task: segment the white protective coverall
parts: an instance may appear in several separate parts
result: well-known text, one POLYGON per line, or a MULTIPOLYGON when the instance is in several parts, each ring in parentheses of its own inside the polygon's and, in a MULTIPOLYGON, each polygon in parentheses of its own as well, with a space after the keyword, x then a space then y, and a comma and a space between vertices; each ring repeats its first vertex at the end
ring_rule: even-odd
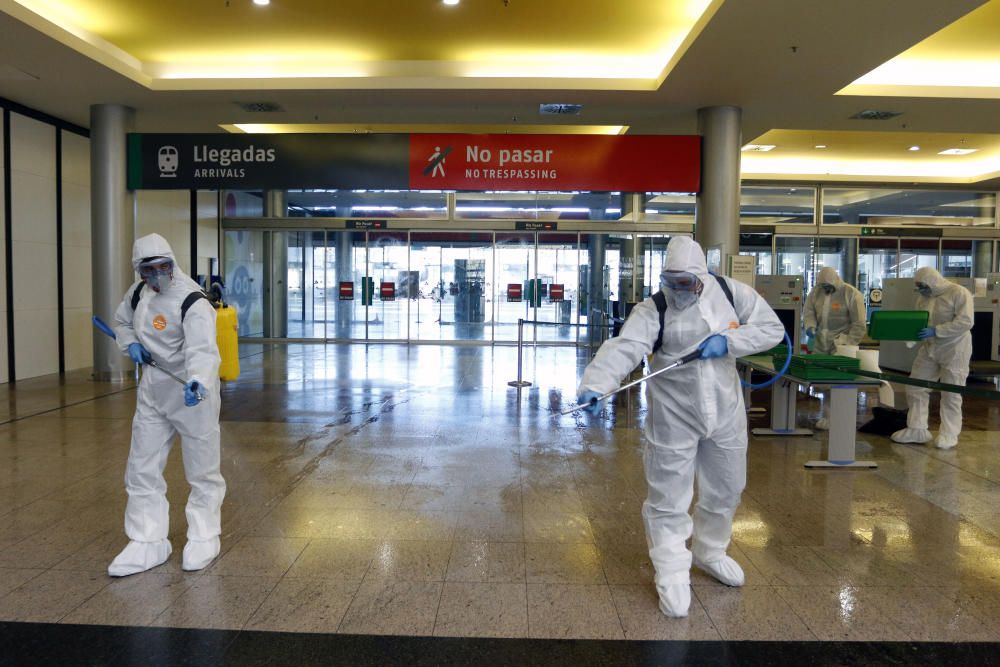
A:
POLYGON ((835 354, 836 345, 858 345, 866 334, 866 308, 863 296, 855 287, 844 282, 832 267, 823 267, 819 273, 816 285, 807 296, 804 306, 804 330, 815 329, 816 346, 815 351, 822 354, 835 354), (836 289, 831 295, 822 288, 823 284, 833 285, 836 289))
POLYGON ((167 486, 162 475, 175 435, 180 434, 185 475, 191 487, 186 509, 188 543, 184 551, 184 569, 200 569, 218 555, 221 507, 226 487, 220 471, 220 385, 215 310, 206 299, 197 300, 181 319, 181 306, 187 296, 201 288, 179 269, 168 242, 156 233, 135 240, 132 261, 136 271, 143 258, 166 257, 174 260, 172 281, 158 293, 146 285, 133 313, 131 304, 132 294, 141 281, 132 284, 115 313, 115 330, 119 347, 126 354, 130 343, 141 343, 159 365, 184 379, 198 381, 205 399, 191 408, 184 404, 184 387, 157 368, 144 367, 139 385, 125 480, 128 497, 124 527, 130 543, 108 570, 114 577, 141 571, 164 562, 169 555, 167 486))
MULTIPOLYGON (((966 288, 948 281, 935 269, 923 266, 915 273, 915 282, 927 284, 931 289, 931 297, 918 295, 915 309, 929 311, 929 326, 936 330, 935 336, 921 342, 911 370, 912 378, 965 386, 972 352, 971 330, 974 322, 973 296, 966 288)), ((928 429, 929 389, 907 385, 906 394, 908 408, 907 427, 893 434, 891 440, 903 443, 926 443, 932 439, 928 429)), ((940 405, 940 429, 936 444, 939 448, 948 449, 956 446, 962 426, 962 398, 960 394, 942 391, 940 405)))
MULTIPOLYGON (((726 336, 729 355, 711 359, 698 359, 646 382, 649 410, 645 427, 646 442, 643 453, 648 495, 642 509, 650 557, 655 569, 662 610, 670 616, 686 616, 690 599, 690 571, 692 556, 685 542, 694 533, 692 551, 698 565, 729 585, 743 585, 743 574, 738 565, 726 556, 733 520, 746 480, 747 421, 734 358, 766 350, 781 342, 785 329, 775 313, 753 289, 737 281, 727 280, 734 297, 735 313, 715 277, 709 275, 702 247, 688 237, 674 237, 669 243, 664 271, 685 271, 696 275, 703 284, 703 292, 694 304, 680 311, 669 306, 664 317, 663 345, 651 361, 652 372, 695 350, 712 333, 726 336), (693 521, 689 513, 697 472, 699 495, 693 521), (722 561, 728 562, 730 567, 712 567, 722 561)), ((652 350, 659 330, 659 315, 652 299, 647 299, 634 308, 618 336, 605 342, 584 372, 579 391, 606 393, 618 387, 626 375, 652 350)))

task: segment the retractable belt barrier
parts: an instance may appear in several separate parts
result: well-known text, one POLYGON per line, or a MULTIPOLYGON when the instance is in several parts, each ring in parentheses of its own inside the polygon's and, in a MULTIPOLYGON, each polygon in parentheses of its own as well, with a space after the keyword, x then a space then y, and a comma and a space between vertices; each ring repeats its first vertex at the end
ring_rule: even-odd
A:
POLYGON ((607 323, 597 324, 584 324, 564 323, 541 321, 523 320, 519 320, 522 324, 544 325, 564 327, 597 328, 611 327, 618 323, 624 322, 624 320, 620 318, 611 318, 607 323))
MULTIPOLYGON (((1000 400, 1000 392, 914 378, 907 376, 890 373, 879 373, 840 366, 830 363, 816 362, 803 358, 801 362, 821 368, 839 371, 851 375, 868 377, 893 383, 922 387, 927 389, 936 390, 991 400, 1000 400)), ((830 380, 830 384, 836 384, 836 380, 830 380)))

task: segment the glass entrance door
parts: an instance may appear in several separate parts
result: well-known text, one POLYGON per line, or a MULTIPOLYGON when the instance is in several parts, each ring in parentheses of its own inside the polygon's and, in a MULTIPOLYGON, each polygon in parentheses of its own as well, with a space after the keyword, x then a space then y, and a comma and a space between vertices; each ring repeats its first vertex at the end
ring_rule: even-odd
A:
POLYGON ((541 297, 536 316, 539 322, 550 322, 558 326, 538 325, 535 339, 540 342, 577 342, 580 327, 568 325, 578 324, 580 320, 579 297, 579 251, 577 234, 538 233, 538 274, 535 278, 539 281, 541 297))
POLYGON ((412 232, 410 239, 410 270, 418 285, 417 296, 410 301, 409 319, 409 335, 411 340, 462 341, 466 340, 487 341, 492 339, 493 309, 492 287, 493 279, 493 233, 412 232))

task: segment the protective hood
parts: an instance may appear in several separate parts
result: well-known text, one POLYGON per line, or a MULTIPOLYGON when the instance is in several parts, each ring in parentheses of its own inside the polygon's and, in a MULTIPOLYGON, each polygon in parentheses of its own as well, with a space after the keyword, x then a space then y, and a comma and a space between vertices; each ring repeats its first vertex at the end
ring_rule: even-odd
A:
POLYGON ((940 295, 944 290, 948 283, 940 273, 935 269, 931 267, 922 267, 916 270, 914 278, 915 282, 927 284, 931 289, 932 294, 936 296, 940 295))
POLYGON ((663 271, 683 271, 691 273, 704 280, 708 275, 708 270, 705 255, 700 245, 689 237, 673 237, 667 245, 667 255, 663 271))
POLYGON ((177 263, 169 243, 160 235, 153 233, 136 240, 133 247, 132 258, 132 266, 137 273, 139 265, 143 259, 154 257, 166 257, 171 259, 174 263, 175 271, 177 270, 177 263))
POLYGON ((820 271, 817 278, 817 284, 825 284, 827 283, 832 285, 839 290, 843 283, 843 282, 836 270, 831 267, 823 267, 820 271))

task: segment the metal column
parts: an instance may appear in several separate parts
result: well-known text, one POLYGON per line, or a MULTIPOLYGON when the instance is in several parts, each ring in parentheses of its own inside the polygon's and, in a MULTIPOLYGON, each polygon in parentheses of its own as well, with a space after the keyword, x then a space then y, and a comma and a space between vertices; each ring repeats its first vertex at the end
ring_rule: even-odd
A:
MULTIPOLYGON (((134 196, 127 188, 127 133, 133 128, 134 112, 131 108, 119 105, 102 104, 90 106, 90 145, 92 260, 92 294, 93 312, 104 319, 111 317, 134 279, 134 271, 131 265, 131 255, 134 238, 135 209, 134 196)), ((130 374, 133 364, 118 349, 114 342, 106 336, 95 334, 93 338, 93 358, 94 378, 99 381, 121 381, 130 374)))
MULTIPOLYGON (((286 338, 288 334, 287 289, 287 258, 288 252, 286 232, 272 231, 265 234, 265 277, 266 281, 264 310, 265 314, 265 337, 274 338, 286 338)), ((264 217, 275 218, 284 218, 287 213, 286 193, 281 190, 271 190, 264 193, 263 209, 264 217)))
POLYGON ((739 217, 741 126, 741 108, 726 106, 698 109, 698 128, 702 138, 702 189, 697 198, 696 223, 696 237, 705 251, 717 246, 721 248, 720 272, 725 272, 729 255, 739 255, 739 217))

